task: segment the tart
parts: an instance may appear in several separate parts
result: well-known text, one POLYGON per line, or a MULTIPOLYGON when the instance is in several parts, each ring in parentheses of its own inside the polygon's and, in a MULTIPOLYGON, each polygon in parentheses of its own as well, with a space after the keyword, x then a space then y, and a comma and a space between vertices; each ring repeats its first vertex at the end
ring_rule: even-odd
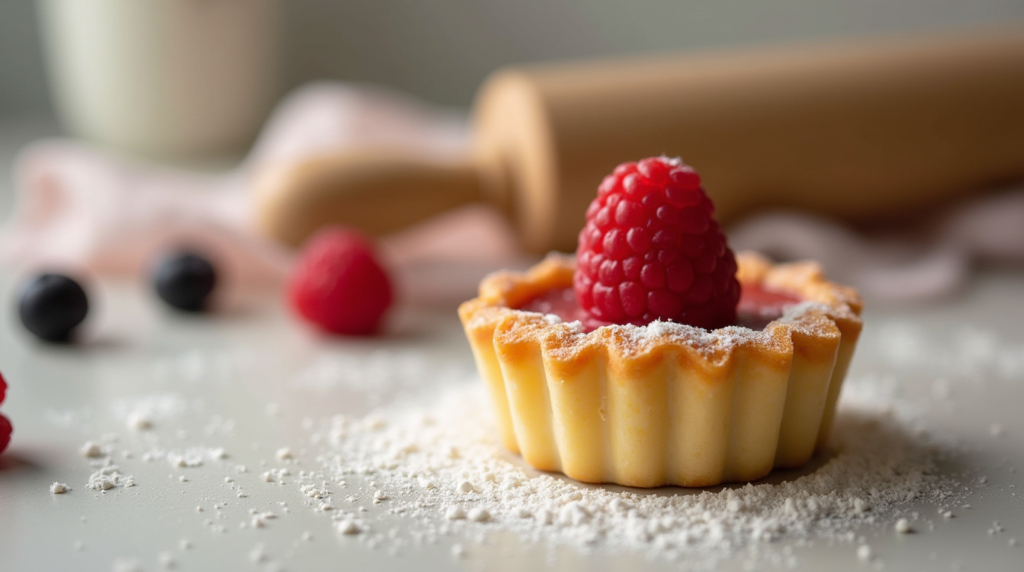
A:
POLYGON ((671 485, 696 487, 763 478, 774 468, 799 468, 826 444, 841 387, 861 329, 860 300, 854 290, 827 282, 817 264, 809 262, 774 265, 753 252, 737 255, 741 296, 739 321, 755 327, 739 325, 710 330, 659 320, 646 325, 605 325, 587 332, 582 321, 567 322, 555 314, 522 309, 546 295, 571 292, 576 260, 554 253, 525 273, 500 272, 483 279, 478 297, 462 304, 458 310, 481 376, 488 387, 501 439, 506 447, 538 470, 561 472, 578 481, 644 487, 671 485), (762 329, 756 326, 775 315, 762 329))
MULTIPOLYGON (((578 481, 644 487, 671 485, 698 487, 763 478, 775 468, 799 468, 826 445, 839 394, 861 329, 861 300, 854 289, 827 282, 819 265, 812 262, 774 264, 753 252, 723 255, 718 267, 734 267, 739 300, 727 326, 706 328, 658 318, 630 319, 650 309, 641 308, 613 323, 584 306, 577 257, 554 253, 526 272, 500 271, 482 280, 478 297, 462 304, 458 310, 479 371, 488 388, 502 443, 538 470, 560 472, 578 481)), ((581 236, 580 261, 589 242, 585 237, 599 209, 592 208, 581 236)), ((736 303, 736 286, 721 287, 736 303)), ((719 233, 716 227, 700 232, 719 233)))

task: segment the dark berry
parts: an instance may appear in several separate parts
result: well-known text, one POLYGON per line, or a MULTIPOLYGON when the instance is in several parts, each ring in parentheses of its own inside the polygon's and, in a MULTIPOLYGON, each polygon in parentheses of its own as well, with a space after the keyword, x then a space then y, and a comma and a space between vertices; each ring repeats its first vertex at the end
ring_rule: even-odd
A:
POLYGON ((740 290, 736 276, 736 261, 713 215, 714 207, 702 188, 699 174, 677 159, 658 157, 620 165, 603 180, 587 212, 585 228, 580 232, 574 285, 579 304, 600 321, 644 325, 656 319, 667 320, 707 328, 721 327, 734 322, 740 290))
POLYGON ((291 307, 304 319, 331 333, 353 335, 364 335, 376 332, 383 316, 392 303, 391 280, 377 259, 370 240, 354 230, 345 228, 333 228, 317 233, 304 247, 288 282, 288 297, 291 307))
POLYGON ((205 258, 193 252, 178 252, 162 258, 154 268, 152 280, 159 297, 170 306, 183 311, 198 312, 206 308, 208 300, 216 285, 217 277, 213 265, 205 258))
POLYGON ((88 313, 89 305, 85 291, 77 282, 68 276, 52 273, 47 273, 35 277, 28 282, 22 291, 19 307, 20 319, 27 330, 44 340, 54 342, 66 342, 70 340, 73 332, 84 320, 88 313))

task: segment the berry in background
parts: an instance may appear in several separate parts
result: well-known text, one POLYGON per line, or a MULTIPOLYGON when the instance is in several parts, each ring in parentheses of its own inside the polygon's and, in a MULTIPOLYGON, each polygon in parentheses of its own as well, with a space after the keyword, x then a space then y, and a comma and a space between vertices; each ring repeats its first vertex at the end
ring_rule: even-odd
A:
POLYGON ((87 295, 81 285, 73 279, 65 275, 53 273, 46 273, 31 278, 25 285, 21 293, 19 304, 19 316, 26 329, 41 339, 50 342, 70 342, 74 331, 84 320, 88 314, 89 306, 87 295))
POLYGON ((159 297, 170 306, 176 309, 189 312, 199 312, 207 309, 209 299, 217 284, 217 273, 209 260, 194 252, 183 251, 170 254, 158 261, 153 271, 152 282, 159 297))
POLYGON ((290 306, 298 316, 329 333, 348 335, 368 335, 377 332, 384 315, 393 302, 391 280, 377 258, 371 240, 355 230, 343 227, 334 227, 323 230, 311 238, 303 248, 287 285, 287 297, 290 306))
MULTIPOLYGON (((0 414, 0 454, 2 454, 9 444, 13 430, 13 428, 10 422, 4 415, 0 414)), ((2 374, 0 374, 0 404, 2 404, 5 399, 7 386, 2 374)))
POLYGON ((13 428, 8 418, 0 413, 0 455, 4 452, 8 446, 11 440, 11 436, 13 432, 13 428))

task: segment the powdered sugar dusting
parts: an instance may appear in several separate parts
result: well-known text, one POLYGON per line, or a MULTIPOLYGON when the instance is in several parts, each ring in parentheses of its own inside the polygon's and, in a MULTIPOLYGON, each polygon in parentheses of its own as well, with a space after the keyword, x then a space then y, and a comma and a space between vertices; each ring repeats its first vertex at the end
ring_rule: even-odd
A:
MULTIPOLYGON (((441 558, 475 560, 515 534, 530 553, 547 549, 646 556, 685 569, 712 569, 728 560, 737 567, 793 566, 802 547, 837 544, 834 555, 880 569, 892 554, 886 535, 907 543, 922 542, 936 527, 969 527, 970 501, 980 510, 997 473, 951 474, 965 465, 943 461, 956 450, 921 423, 932 395, 944 412, 957 391, 1021 379, 1020 344, 981 330, 937 333, 918 323, 880 322, 862 340, 873 354, 881 354, 880 375, 853 374, 844 385, 831 451, 798 471, 776 473, 757 483, 691 490, 678 488, 647 490, 581 484, 554 474, 538 473, 500 446, 480 379, 467 380, 469 361, 434 359, 401 348, 377 354, 358 367, 361 355, 340 345, 298 365, 298 375, 280 381, 289 389, 335 389, 342 398, 315 409, 282 393, 258 395, 255 406, 206 411, 201 401, 157 394, 120 400, 111 417, 74 409, 81 431, 68 446, 82 445, 77 462, 89 468, 53 476, 71 483, 62 497, 50 497, 43 482, 35 491, 56 506, 70 506, 82 499, 99 507, 117 508, 120 499, 181 499, 195 520, 193 529, 174 530, 168 549, 183 532, 197 539, 197 556, 207 557, 207 532, 245 555, 251 549, 261 569, 293 569, 298 534, 290 518, 303 517, 303 544, 315 536, 318 549, 346 543, 420 556, 436 551, 429 544, 447 545, 441 558), (925 399, 908 403, 917 372, 936 369, 943 377, 926 378, 925 399), (409 400, 371 411, 350 399, 365 392, 379 392, 378 403, 409 400), (340 408, 359 413, 315 419, 299 415, 327 415, 340 408), (135 413, 153 422, 147 429, 130 422, 135 413), (271 426, 273 435, 250 431, 254 424, 271 426), (270 415, 267 400, 284 404, 270 415), (297 537, 290 548, 285 548, 288 533, 297 537)), ((680 334, 698 345, 741 344, 753 333, 695 335, 678 324, 660 322, 630 329, 638 344, 657 343, 659 337, 680 334)), ((977 428, 987 443, 1009 447, 1018 436, 1011 419, 992 417, 977 428)), ((1013 548, 1020 536, 1013 520, 992 523, 987 536, 1013 548)), ((547 326, 579 342, 589 337, 565 322, 547 326)), ((154 553, 141 559, 147 570, 167 560, 154 553)), ((999 493, 1019 501, 1013 484, 999 493)), ((809 305, 791 311, 813 314, 820 309, 809 305)), ((183 568, 189 556, 183 553, 173 558, 183 568)), ((64 428, 64 415, 49 420, 64 428)))
POLYGON ((733 348, 746 345, 757 346, 764 348, 775 348, 779 342, 771 333, 739 326, 731 326, 711 331, 687 325, 670 322, 657 321, 645 326, 621 325, 607 326, 613 333, 615 339, 623 341, 615 347, 626 356, 642 354, 664 343, 687 346, 697 351, 706 358, 718 360, 725 359, 733 348))
MULTIPOLYGON (((850 381, 851 390, 836 424, 832 453, 813 462, 807 470, 772 476, 760 483, 701 490, 673 488, 646 490, 581 484, 562 477, 534 472, 496 442, 484 398, 475 384, 450 386, 433 406, 426 409, 394 408, 373 413, 383 424, 338 416, 318 422, 310 439, 322 448, 316 459, 322 470, 305 476, 308 482, 345 482, 347 488, 366 482, 366 499, 383 496, 385 505, 416 543, 455 533, 480 541, 491 531, 511 530, 527 542, 587 550, 606 549, 639 552, 651 557, 676 559, 690 567, 707 566, 739 552, 758 553, 767 543, 786 538, 855 543, 857 527, 874 523, 892 524, 902 517, 909 527, 918 516, 909 509, 913 503, 930 502, 941 509, 961 503, 964 490, 950 477, 939 474, 942 446, 921 433, 911 413, 892 404, 891 396, 867 379, 850 381)), ((371 542, 384 534, 358 527, 362 541, 371 542)), ((338 532, 351 535, 355 529, 344 516, 338 532)), ((340 494, 326 485, 317 492, 327 498, 340 494)))
POLYGON ((129 427, 136 430, 149 428, 155 420, 169 419, 180 415, 189 409, 188 403, 180 394, 165 392, 131 398, 123 398, 115 400, 110 404, 115 417, 125 420, 129 427))

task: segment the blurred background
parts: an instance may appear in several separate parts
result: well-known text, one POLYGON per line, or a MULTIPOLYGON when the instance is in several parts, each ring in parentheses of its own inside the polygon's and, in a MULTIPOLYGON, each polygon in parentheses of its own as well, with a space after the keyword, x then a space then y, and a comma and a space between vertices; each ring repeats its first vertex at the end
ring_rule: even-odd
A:
MULTIPOLYGON (((1024 19, 1024 2, 1017 0, 840 0, 825 3, 812 0, 781 0, 769 3, 753 0, 524 0, 513 2, 494 0, 290 0, 282 2, 284 73, 279 93, 310 80, 326 78, 377 82, 410 92, 435 103, 467 106, 483 77, 500 65, 516 62, 791 42, 797 40, 878 34, 997 23, 1024 19)), ((0 3, 0 117, 50 116, 54 111, 45 68, 39 21, 40 0, 5 0, 0 3)), ((218 0, 189 0, 197 5, 218 0)))
MULTIPOLYGON (((222 248, 243 267, 280 278, 289 263, 260 240, 296 245, 321 221, 322 205, 307 203, 305 215, 279 215, 278 229, 253 214, 287 210, 253 190, 261 180, 255 167, 377 143, 428 154, 446 150, 463 160, 477 150, 464 116, 487 75, 508 64, 741 48, 756 56, 765 47, 850 38, 899 37, 928 31, 969 30, 1024 22, 1024 0, 841 0, 825 3, 808 0, 555 0, 343 0, 3 0, 0 4, 0 216, 22 207, 0 233, 0 256, 19 265, 72 264, 98 271, 136 271, 160 244, 186 236, 222 248), (205 178, 120 162, 133 155, 220 173, 205 178), (296 97, 296 88, 325 80, 336 82, 296 97), (79 139, 30 147, 38 139, 64 135, 79 139), (152 230, 168 219, 178 223, 159 236, 152 230)), ((551 183, 542 191, 572 195, 565 209, 543 207, 518 221, 519 244, 534 254, 551 249, 570 250, 597 180, 617 162, 665 152, 692 157, 716 192, 721 220, 730 225, 746 211, 727 211, 727 196, 789 190, 727 180, 736 158, 731 147, 754 139, 743 133, 728 141, 732 109, 714 118, 714 132, 726 133, 716 147, 703 136, 683 151, 663 145, 626 153, 610 148, 598 167, 551 183), (561 239, 524 227, 521 220, 549 216, 546 227, 568 229, 561 239), (715 148, 720 162, 700 156, 701 150, 715 148)), ((840 184, 821 193, 816 181, 788 203, 753 205, 806 208, 838 219, 778 219, 730 231, 738 246, 777 244, 779 256, 851 261, 850 265, 834 263, 836 275, 871 291, 860 269, 880 260, 879 236, 858 235, 841 226, 846 204, 823 208, 819 194, 846 195, 840 184)), ((1005 237, 964 238, 957 228, 1014 227, 1014 221, 995 224, 989 213, 1011 211, 997 204, 963 224, 937 233, 954 240, 902 236, 899 248, 887 248, 882 292, 907 292, 906 279, 885 282, 915 258, 913 295, 949 292, 967 273, 978 244, 1007 242, 1005 237), (939 248, 958 240, 955 250, 939 248)), ((996 163, 935 191, 944 198, 1011 183, 1020 171, 1019 155, 979 159, 996 163)), ((1024 48, 1013 36, 991 84, 977 88, 975 97, 1014 95, 1024 88, 1016 78, 1024 48)), ((926 165, 884 165, 898 189, 906 178, 918 177, 921 197, 944 175, 931 167, 950 163, 943 148, 931 151, 926 165)), ((560 167, 599 160, 587 143, 616 137, 587 135, 595 122, 586 119, 571 145, 584 159, 562 153, 560 167)), ((476 186, 442 204, 406 208, 442 214, 487 194, 477 179, 476 186)), ((517 241, 504 229, 491 250, 478 249, 490 264, 514 257, 517 241)), ((966 129, 983 141, 1007 112, 991 111, 986 124, 965 113, 966 129)), ((484 243, 472 229, 462 236, 441 229, 434 234, 439 245, 484 243)), ((838 164, 836 182, 848 180, 843 153, 824 145, 825 162, 838 164)), ((406 254, 427 241, 418 236, 385 244, 387 251, 406 254)), ((432 172, 438 190, 428 194, 441 197, 461 175, 432 172)), ((857 123, 840 143, 863 141, 868 157, 878 136, 864 137, 857 123)), ((926 140, 935 140, 930 117, 911 126, 926 140)), ((796 155, 785 169, 802 177, 810 160, 796 155)), ((944 110, 985 108, 957 104, 955 79, 944 110)), ((824 93, 848 80, 841 69, 823 84, 824 93)), ((744 167, 758 184, 764 167, 750 160, 744 167)), ((771 134, 772 117, 761 117, 760 134, 771 134)), ((771 165, 783 165, 759 151, 749 153, 771 165)), ((1024 193, 1017 194, 1014 213, 1024 213, 1024 193)), ((388 222, 378 237, 406 227, 388 222)), ((906 150, 897 130, 887 143, 906 150)), ((1010 137, 991 146, 1017 149, 1010 137)), ((410 264, 411 256, 392 256, 394 264, 410 264)), ((971 75, 973 67, 961 65, 959 78, 971 75)), ((901 102, 888 107, 899 118, 901 102)), ((481 163, 477 172, 499 172, 481 163)), ((874 216, 871 203, 860 220, 874 216)))

